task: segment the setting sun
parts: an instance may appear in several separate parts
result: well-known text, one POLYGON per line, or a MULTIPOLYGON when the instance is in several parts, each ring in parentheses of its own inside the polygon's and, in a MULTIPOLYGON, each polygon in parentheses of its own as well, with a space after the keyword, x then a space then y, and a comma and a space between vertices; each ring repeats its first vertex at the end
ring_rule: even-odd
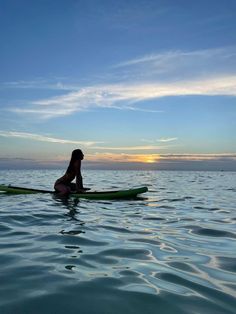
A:
POLYGON ((156 154, 151 154, 153 155, 145 155, 143 156, 144 158, 143 162, 148 163, 153 163, 158 162, 159 158, 160 160, 160 155, 156 154))
POLYGON ((146 163, 153 163, 157 160, 152 159, 148 159, 147 158, 146 163))

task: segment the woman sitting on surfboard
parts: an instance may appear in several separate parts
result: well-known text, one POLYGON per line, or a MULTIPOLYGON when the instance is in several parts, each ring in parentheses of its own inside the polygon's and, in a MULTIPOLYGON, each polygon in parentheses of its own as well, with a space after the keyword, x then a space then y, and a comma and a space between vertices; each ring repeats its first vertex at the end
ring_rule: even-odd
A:
POLYGON ((70 162, 65 174, 61 177, 57 179, 54 185, 55 190, 61 195, 65 195, 70 193, 73 192, 84 192, 89 189, 84 188, 83 185, 83 179, 81 173, 81 161, 82 161, 84 157, 83 152, 79 149, 75 149, 72 153, 70 162), (72 183, 72 182, 75 178, 76 179, 76 183, 72 183))

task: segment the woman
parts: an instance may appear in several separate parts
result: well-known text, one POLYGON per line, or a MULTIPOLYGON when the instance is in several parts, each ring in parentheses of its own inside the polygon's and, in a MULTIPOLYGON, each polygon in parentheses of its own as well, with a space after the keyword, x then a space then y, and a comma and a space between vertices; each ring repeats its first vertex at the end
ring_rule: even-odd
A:
POLYGON ((83 160, 84 156, 81 150, 79 149, 75 149, 72 153, 70 162, 66 172, 61 178, 57 179, 54 185, 55 191, 59 193, 60 195, 64 195, 68 194, 72 192, 84 192, 89 189, 87 189, 83 188, 83 181, 81 173, 81 161, 83 160), (72 183, 72 182, 76 177, 76 183, 72 183))

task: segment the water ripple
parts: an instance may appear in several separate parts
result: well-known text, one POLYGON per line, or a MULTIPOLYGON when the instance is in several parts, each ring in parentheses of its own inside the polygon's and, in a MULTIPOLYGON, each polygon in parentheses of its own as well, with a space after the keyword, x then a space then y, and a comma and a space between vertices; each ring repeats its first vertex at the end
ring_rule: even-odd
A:
MULTIPOLYGON (((28 195, 10 196, 0 195, 0 245, 1 255, 0 262, 1 276, 0 295, 0 312, 4 314, 21 313, 102 313, 174 313, 219 313, 234 314, 236 305, 236 276, 235 187, 235 173, 175 172, 103 172, 87 171, 86 178, 91 185, 108 188, 113 185, 120 188, 133 182, 140 182, 151 187, 146 197, 135 200, 109 202, 84 200, 62 199, 47 195, 28 195)), ((55 171, 9 172, 2 172, 2 179, 6 183, 15 182, 33 185, 36 177, 38 186, 51 188, 43 183, 59 175, 55 171)))

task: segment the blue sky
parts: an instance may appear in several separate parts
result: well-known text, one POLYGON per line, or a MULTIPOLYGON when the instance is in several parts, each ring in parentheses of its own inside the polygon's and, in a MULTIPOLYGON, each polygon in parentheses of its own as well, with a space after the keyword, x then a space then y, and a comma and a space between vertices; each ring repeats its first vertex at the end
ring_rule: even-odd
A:
POLYGON ((236 170, 236 4, 234 0, 195 1, 191 0, 139 1, 97 1, 79 0, 48 1, 0 0, 0 35, 1 39, 0 60, 0 168, 13 167, 53 167, 64 166, 74 148, 81 147, 86 155, 85 163, 89 167, 133 169, 215 169, 236 170))

